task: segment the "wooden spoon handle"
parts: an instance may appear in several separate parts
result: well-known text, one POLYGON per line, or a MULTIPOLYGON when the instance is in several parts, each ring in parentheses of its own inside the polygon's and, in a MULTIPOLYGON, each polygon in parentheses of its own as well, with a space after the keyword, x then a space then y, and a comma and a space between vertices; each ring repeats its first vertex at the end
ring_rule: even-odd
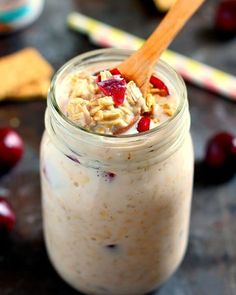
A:
POLYGON ((145 90, 141 88, 144 87, 147 79, 149 81, 153 67, 159 58, 161 54, 168 46, 176 35, 181 29, 187 21, 197 9, 205 0, 177 0, 173 7, 169 11, 163 20, 160 24, 147 40, 142 47, 131 56, 119 66, 119 69, 124 76, 129 79, 135 77, 135 81, 140 88, 144 94, 145 90))
POLYGON ((150 36, 144 44, 139 53, 140 54, 147 57, 155 62, 159 57, 163 51, 167 48, 176 35, 182 28, 188 20, 198 8, 205 0, 177 0, 174 5, 169 11, 166 16, 160 24, 156 29, 150 36))

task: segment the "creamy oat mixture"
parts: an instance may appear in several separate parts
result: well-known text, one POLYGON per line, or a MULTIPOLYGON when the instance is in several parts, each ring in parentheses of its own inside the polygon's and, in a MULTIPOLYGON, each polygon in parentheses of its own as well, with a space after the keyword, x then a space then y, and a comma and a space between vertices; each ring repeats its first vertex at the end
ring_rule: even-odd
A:
MULTIPOLYGON (((133 81, 125 81, 117 70, 105 71, 92 75, 98 69, 92 65, 86 66, 87 70, 71 72, 58 80, 55 94, 59 107, 70 120, 89 131, 117 135, 115 139, 89 134, 78 128, 66 129, 54 119, 50 104, 46 116, 46 130, 41 145, 41 176, 44 232, 47 249, 51 261, 60 276, 77 290, 90 295, 142 295, 154 289, 167 279, 176 269, 182 260, 187 243, 191 202, 193 167, 193 155, 191 139, 189 132, 189 114, 187 106, 177 124, 177 128, 169 126, 163 133, 155 132, 148 134, 148 140, 132 140, 128 137, 124 139, 117 136, 125 134, 135 134, 146 131, 167 121, 176 111, 180 97, 176 83, 173 78, 173 84, 161 71, 151 77, 148 95, 144 98, 133 81), (174 146, 171 141, 172 136, 180 146, 173 152, 174 146), (185 134, 181 145, 178 134, 181 130, 185 134), (157 141, 165 142, 165 148, 157 146, 157 141)), ((99 68, 112 68, 106 62, 104 67, 102 60, 99 68)))
POLYGON ((129 134, 146 131, 159 125, 170 118, 176 111, 178 104, 177 96, 173 89, 169 89, 162 80, 158 78, 156 74, 151 77, 148 92, 145 98, 144 97, 134 81, 126 81, 122 76, 118 69, 114 69, 110 71, 106 70, 94 75, 86 71, 79 71, 71 74, 68 78, 69 91, 68 92, 68 100, 63 110, 68 118, 80 126, 90 131, 97 133, 118 135, 121 134, 129 134))

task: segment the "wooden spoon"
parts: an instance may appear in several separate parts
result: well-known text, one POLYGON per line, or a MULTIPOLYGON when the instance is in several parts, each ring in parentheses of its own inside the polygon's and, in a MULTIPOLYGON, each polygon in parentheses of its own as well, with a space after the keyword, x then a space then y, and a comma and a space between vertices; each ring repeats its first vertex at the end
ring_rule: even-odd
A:
POLYGON ((159 58, 161 54, 168 46, 177 34, 188 20, 204 1, 205 0, 177 0, 173 7, 169 11, 163 20, 155 30, 146 41, 140 49, 135 52, 127 59, 118 66, 118 69, 127 80, 134 80, 143 93, 145 98, 147 91, 149 85, 149 81, 153 71, 153 68, 159 58))

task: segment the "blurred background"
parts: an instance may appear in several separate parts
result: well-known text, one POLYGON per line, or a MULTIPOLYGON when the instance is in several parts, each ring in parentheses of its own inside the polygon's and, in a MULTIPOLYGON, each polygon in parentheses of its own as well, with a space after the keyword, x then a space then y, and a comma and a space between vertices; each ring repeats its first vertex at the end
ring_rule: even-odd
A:
MULTIPOLYGON (((187 84, 192 122, 191 129, 195 152, 195 177, 189 246, 182 265, 171 279, 154 294, 161 295, 231 295, 236 294, 236 127, 236 0, 206 0, 204 4, 188 23, 171 44, 169 49, 186 57, 201 63, 223 71, 224 78, 205 83, 204 77, 205 68, 200 68, 190 73, 182 72, 187 84), (196 84, 196 77, 201 78, 200 86, 196 84), (224 95, 218 88, 219 84, 224 90, 224 95)), ((58 277, 48 260, 44 246, 42 230, 39 171, 39 146, 44 127, 44 114, 46 106, 45 91, 39 92, 34 90, 29 94, 14 95, 15 89, 9 94, 0 91, 0 201, 5 200, 10 203, 16 216, 16 222, 11 218, 11 225, 7 228, 8 234, 0 234, 0 295, 54 294, 61 295, 78 294, 68 286, 58 277), (14 132, 5 128, 13 128, 19 138, 15 162, 5 169, 4 154, 1 140, 6 132, 14 132)), ((56 0, 34 1, 0 0, 0 88, 6 87, 5 76, 14 75, 16 64, 5 60, 6 56, 28 47, 34 47, 56 71, 67 61, 78 54, 112 44, 93 41, 74 24, 68 25, 68 15, 74 11, 143 39, 147 38, 164 16, 172 1, 155 0, 121 0, 117 1, 107 0, 56 0)), ((29 65, 25 64, 21 70, 23 76, 29 65)), ((2 219, 0 209, 0 224, 2 219)), ((19 68, 18 76, 13 79, 19 79, 19 68)))

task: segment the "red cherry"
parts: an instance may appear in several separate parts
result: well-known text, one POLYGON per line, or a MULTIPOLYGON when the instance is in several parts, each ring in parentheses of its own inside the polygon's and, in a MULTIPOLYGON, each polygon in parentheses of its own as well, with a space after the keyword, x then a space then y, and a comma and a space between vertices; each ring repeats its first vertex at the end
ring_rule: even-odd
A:
POLYGON ((0 230, 5 230, 3 231, 11 232, 15 224, 16 219, 15 214, 11 206, 7 200, 5 198, 1 197, 0 198, 0 230))
POLYGON ((233 153, 234 148, 235 144, 235 138, 232 134, 225 132, 220 132, 212 137, 209 141, 207 145, 206 151, 206 155, 205 159, 207 164, 214 167, 219 167, 224 165, 230 158, 233 153))
POLYGON ((226 132, 222 132, 215 134, 211 139, 217 143, 222 146, 227 153, 230 153, 231 149, 232 148, 234 144, 234 140, 235 138, 231 133, 226 132))
POLYGON ((96 80, 97 84, 99 82, 101 82, 101 76, 102 75, 98 74, 96 80))
POLYGON ((18 133, 11 128, 5 127, 7 128, 0 128, 0 167, 6 169, 12 168, 21 158, 23 154, 23 142, 21 138, 18 133))
POLYGON ((137 125, 137 128, 138 132, 144 132, 149 130, 150 129, 150 125, 151 119, 148 117, 144 117, 146 116, 142 117, 139 121, 137 125))
POLYGON ((122 76, 120 71, 116 68, 114 68, 110 70, 110 73, 113 75, 118 75, 122 76))
POLYGON ((215 24, 216 28, 224 32, 229 33, 236 33, 236 1, 234 0, 223 0, 225 1, 221 1, 216 11, 215 22, 215 24))
POLYGON ((117 106, 122 105, 124 101, 126 88, 126 84, 125 79, 121 78, 112 78, 110 79, 98 82, 97 83, 97 84, 103 93, 106 95, 112 96, 115 106, 117 106))
POLYGON ((227 156, 224 150, 221 146, 216 143, 212 142, 211 141, 208 145, 206 153, 206 161, 208 165, 216 167, 223 166, 226 161, 227 156))
POLYGON ((150 79, 150 83, 156 88, 160 90, 159 95, 162 96, 167 96, 169 95, 169 91, 166 85, 158 78, 152 75, 150 79))

